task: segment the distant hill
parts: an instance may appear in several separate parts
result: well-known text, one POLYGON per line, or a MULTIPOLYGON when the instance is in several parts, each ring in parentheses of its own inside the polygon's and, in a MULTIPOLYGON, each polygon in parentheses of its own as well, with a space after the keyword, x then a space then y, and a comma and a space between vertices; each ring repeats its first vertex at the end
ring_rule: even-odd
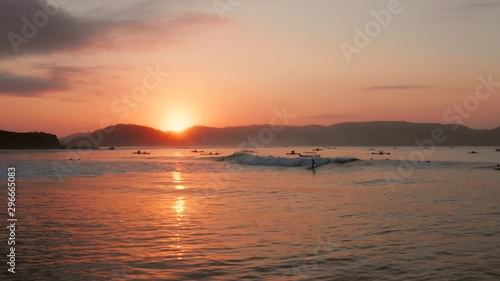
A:
POLYGON ((131 124, 119 124, 86 134, 75 134, 62 138, 61 139, 61 143, 69 147, 75 146, 79 147, 83 145, 87 147, 89 143, 93 146, 99 146, 103 147, 112 146, 161 146, 177 144, 180 141, 174 133, 162 131, 149 127, 131 124))
MULTIPOLYGON (((249 143, 253 139, 257 145, 264 146, 300 145, 323 146, 416 146, 416 140, 422 140, 431 138, 434 130, 438 128, 443 131, 446 137, 446 141, 436 145, 447 146, 500 146, 500 128, 488 130, 476 130, 463 126, 453 129, 453 125, 419 123, 375 121, 377 122, 344 123, 328 126, 311 125, 307 126, 291 126, 285 127, 279 132, 274 132, 269 129, 269 125, 257 125, 219 128, 196 126, 188 129, 181 133, 165 132, 148 127, 129 124, 127 125, 121 124, 105 128, 86 135, 82 134, 72 135, 61 139, 61 143, 70 146, 75 146, 87 139, 94 139, 98 146, 237 146, 245 142, 249 143)), ((252 143, 245 146, 252 147, 252 143)))
POLYGON ((62 147, 56 135, 40 132, 20 133, 5 131, 0 130, 0 149, 58 149, 62 147))

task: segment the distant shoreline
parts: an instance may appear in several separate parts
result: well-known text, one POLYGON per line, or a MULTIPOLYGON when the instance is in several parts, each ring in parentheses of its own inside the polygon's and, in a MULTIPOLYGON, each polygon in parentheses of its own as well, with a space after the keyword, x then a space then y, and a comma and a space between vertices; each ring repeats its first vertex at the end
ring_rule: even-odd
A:
POLYGON ((98 147, 224 147, 232 146, 243 148, 275 147, 290 146, 319 146, 390 147, 400 147, 404 146, 415 147, 451 146, 455 147, 466 146, 486 147, 491 146, 500 146, 500 127, 493 129, 472 129, 459 125, 379 121, 374 122, 342 123, 329 126, 312 125, 308 126, 285 126, 273 131, 271 125, 258 125, 220 128, 197 126, 189 128, 181 132, 166 132, 149 127, 131 124, 120 124, 111 126, 85 134, 79 133, 60 138, 52 134, 36 132, 32 133, 21 133, 0 131, 0 149, 55 149, 69 147, 75 149, 94 149, 98 147))
MULTIPOLYGON (((116 150, 130 150, 135 151, 140 148, 141 149, 184 149, 207 148, 222 148, 239 150, 238 146, 213 145, 213 146, 206 145, 192 146, 186 146, 182 147, 176 146, 144 146, 138 145, 136 146, 126 146, 116 147, 116 150)), ((109 146, 94 148, 49 148, 45 149, 41 148, 18 148, 12 149, 0 148, 0 151, 4 152, 15 151, 60 151, 62 152, 70 150, 95 151, 105 151, 109 150, 109 146)), ((350 147, 357 148, 375 149, 376 151, 380 148, 391 149, 406 148, 427 149, 426 147, 412 146, 387 146, 383 145, 379 146, 350 145, 338 145, 337 148, 346 148, 350 147)), ((472 148, 476 147, 485 148, 492 148, 494 153, 499 146, 481 145, 461 145, 450 148, 444 145, 438 146, 437 144, 435 148, 447 148, 451 149, 456 148, 472 148)), ((267 149, 280 148, 286 149, 295 148, 322 148, 322 146, 314 145, 292 145, 288 146, 268 146, 263 148, 267 149)))

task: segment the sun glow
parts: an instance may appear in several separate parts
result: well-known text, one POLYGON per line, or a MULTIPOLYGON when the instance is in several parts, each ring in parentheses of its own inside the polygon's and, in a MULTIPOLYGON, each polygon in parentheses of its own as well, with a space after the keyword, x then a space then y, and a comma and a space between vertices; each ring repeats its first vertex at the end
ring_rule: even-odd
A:
POLYGON ((189 115, 183 112, 175 111, 176 112, 171 112, 166 119, 165 123, 164 130, 169 131, 181 132, 182 131, 192 126, 193 124, 191 119, 189 115))

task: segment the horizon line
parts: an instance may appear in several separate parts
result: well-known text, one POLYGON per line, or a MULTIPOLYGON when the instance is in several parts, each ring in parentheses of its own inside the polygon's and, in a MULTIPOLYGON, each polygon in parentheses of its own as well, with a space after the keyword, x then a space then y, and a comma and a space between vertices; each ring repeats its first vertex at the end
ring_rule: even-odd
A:
MULTIPOLYGON (((270 126, 270 124, 255 124, 241 125, 218 127, 217 126, 201 125, 198 124, 190 126, 182 130, 183 131, 165 130, 159 129, 152 126, 145 125, 133 123, 117 123, 104 127, 95 129, 92 131, 71 133, 61 137, 57 134, 49 132, 35 130, 22 132, 16 131, 0 130, 1 131, 13 132, 18 133, 43 133, 56 135, 58 138, 62 138, 74 135, 81 134, 88 134, 111 127, 122 125, 128 125, 144 127, 150 128, 161 132, 170 133, 181 134, 184 132, 194 128, 200 127, 216 129, 221 129, 241 127, 255 127, 270 126)), ((322 127, 329 127, 344 124, 376 123, 398 123, 419 124, 434 125, 449 126, 458 125, 469 129, 478 130, 494 130, 500 128, 500 123, 498 126, 491 128, 474 128, 461 124, 444 123, 430 122, 419 122, 405 121, 374 120, 370 121, 350 121, 328 124, 330 125, 318 124, 296 125, 283 125, 283 127, 311 127, 315 126, 322 127)))

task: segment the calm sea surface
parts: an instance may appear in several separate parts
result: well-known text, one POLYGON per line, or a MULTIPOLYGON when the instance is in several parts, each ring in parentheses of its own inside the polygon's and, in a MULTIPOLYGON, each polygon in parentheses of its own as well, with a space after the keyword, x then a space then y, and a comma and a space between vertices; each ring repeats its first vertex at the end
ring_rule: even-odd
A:
POLYGON ((7 209, 6 188, 2 197, 4 225, 0 236, 3 255, 0 280, 500 280, 500 171, 495 168, 500 162, 500 154, 493 147, 420 149, 408 147, 367 149, 344 147, 319 151, 321 157, 314 159, 318 167, 310 171, 311 159, 285 155, 286 151, 309 152, 312 147, 260 148, 256 154, 234 154, 235 148, 195 148, 207 152, 221 152, 218 156, 193 154, 192 149, 126 148, 85 152, 79 155, 65 151, 0 151, 0 179, 6 187, 7 167, 15 166, 17 175, 16 204, 16 275, 7 272, 7 209), (149 151, 147 155, 131 154, 138 149, 149 151), (384 150, 391 155, 373 155, 379 150, 384 150), (474 149, 480 154, 468 154, 474 149))

